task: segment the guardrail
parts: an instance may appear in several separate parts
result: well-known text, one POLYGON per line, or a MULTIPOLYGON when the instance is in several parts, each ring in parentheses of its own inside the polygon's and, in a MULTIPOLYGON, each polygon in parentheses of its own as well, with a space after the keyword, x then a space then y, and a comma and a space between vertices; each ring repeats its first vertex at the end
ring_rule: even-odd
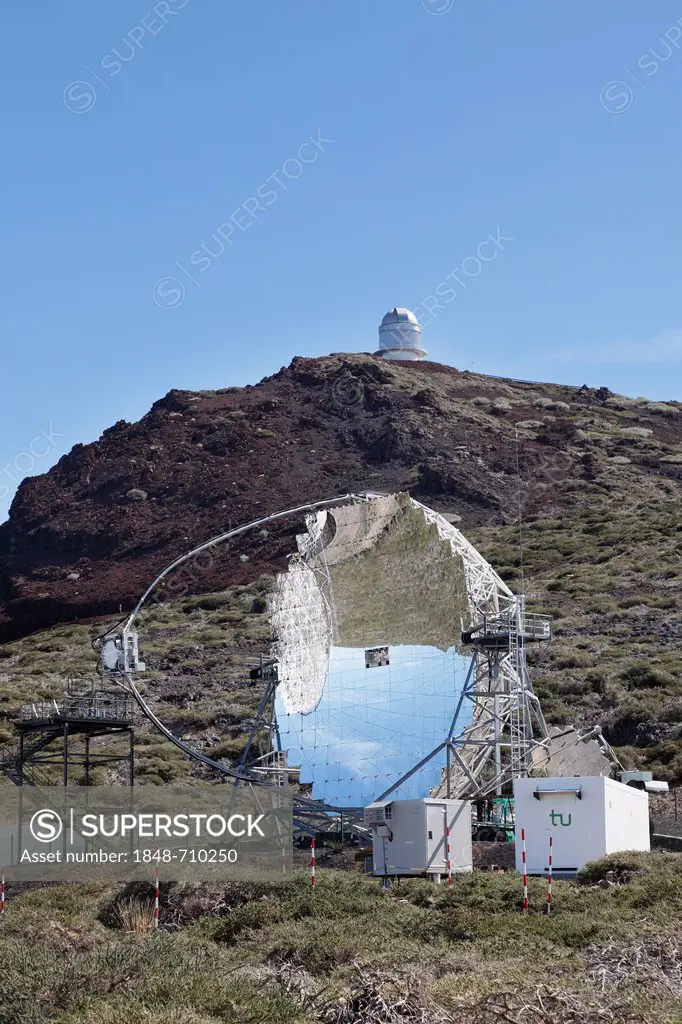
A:
POLYGON ((550 640, 552 636, 552 620, 551 616, 534 613, 525 614, 517 625, 514 612, 505 611, 492 616, 484 615, 482 619, 463 634, 468 637, 505 637, 518 630, 518 634, 522 639, 541 640, 550 640))
POLYGON ((104 720, 131 721, 134 713, 134 702, 125 698, 107 698, 98 695, 60 701, 56 700, 37 702, 22 707, 19 715, 20 721, 65 719, 104 720))

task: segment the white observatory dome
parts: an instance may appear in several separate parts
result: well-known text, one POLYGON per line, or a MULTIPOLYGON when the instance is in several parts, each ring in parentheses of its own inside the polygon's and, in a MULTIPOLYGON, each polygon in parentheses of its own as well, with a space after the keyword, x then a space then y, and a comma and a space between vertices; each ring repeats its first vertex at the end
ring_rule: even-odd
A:
POLYGON ((413 361, 423 359, 427 352, 421 347, 421 327, 414 313, 405 308, 395 307, 384 316, 379 328, 379 350, 376 354, 385 360, 406 360, 413 361))

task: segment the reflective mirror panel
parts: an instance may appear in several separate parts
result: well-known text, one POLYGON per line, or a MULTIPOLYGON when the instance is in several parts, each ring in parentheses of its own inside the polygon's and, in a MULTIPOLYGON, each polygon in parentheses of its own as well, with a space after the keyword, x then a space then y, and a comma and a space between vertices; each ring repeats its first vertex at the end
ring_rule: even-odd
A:
MULTIPOLYGON (((281 696, 277 694, 277 718, 282 748, 289 750, 289 764, 301 766, 300 782, 313 784, 312 796, 325 802, 343 806, 363 806, 377 797, 446 739, 470 662, 454 648, 444 651, 428 646, 408 645, 389 647, 390 664, 366 669, 364 649, 334 647, 321 698, 314 711, 308 714, 286 714, 281 696)), ((394 795, 403 798, 425 796, 440 780, 440 772, 446 763, 444 752, 412 776, 394 795)))
MULTIPOLYGON (((282 749, 289 749, 289 764, 301 764, 301 782, 313 783, 313 795, 330 803, 357 806, 370 802, 446 739, 471 659, 461 648, 461 633, 470 616, 463 561, 407 495, 392 495, 353 502, 307 517, 308 532, 298 538, 299 554, 292 559, 288 572, 279 576, 269 609, 276 639, 272 652, 280 664, 277 698, 277 718, 282 749)), ((439 780, 445 754, 414 774, 396 796, 424 796, 439 780)))

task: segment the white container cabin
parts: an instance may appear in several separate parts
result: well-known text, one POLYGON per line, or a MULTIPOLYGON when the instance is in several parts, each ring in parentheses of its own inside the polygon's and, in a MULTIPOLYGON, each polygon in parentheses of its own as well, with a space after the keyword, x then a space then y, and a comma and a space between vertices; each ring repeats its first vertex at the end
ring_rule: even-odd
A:
POLYGON ((521 831, 525 830, 528 874, 543 875, 548 873, 549 851, 549 836, 553 839, 553 872, 558 875, 575 873, 587 863, 612 853, 632 850, 649 851, 650 845, 648 793, 603 776, 584 777, 524 778, 514 780, 515 848, 516 870, 523 871, 521 831))
POLYGON ((461 800, 426 798, 422 799, 376 802, 365 807, 364 824, 371 830, 373 850, 373 875, 382 877, 425 876, 437 881, 449 874, 472 872, 472 819, 470 802, 461 800), (450 864, 448 868, 446 831, 450 827, 450 864))

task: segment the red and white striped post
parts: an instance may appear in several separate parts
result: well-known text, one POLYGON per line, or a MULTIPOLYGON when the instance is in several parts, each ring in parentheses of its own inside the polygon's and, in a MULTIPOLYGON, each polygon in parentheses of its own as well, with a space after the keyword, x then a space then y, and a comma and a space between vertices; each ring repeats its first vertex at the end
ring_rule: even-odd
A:
POLYGON ((311 885, 314 887, 316 883, 316 869, 315 846, 315 838, 313 837, 311 841, 311 885))
POLYGON ((159 928, 159 870, 157 865, 154 870, 155 899, 154 900, 154 924, 153 926, 155 930, 159 928))
POLYGON ((552 879, 553 857, 553 838, 551 834, 549 837, 549 850, 548 873, 547 909, 547 914, 551 913, 552 907, 552 879))
POLYGON ((446 822, 445 831, 446 853, 447 885, 452 885, 452 870, 451 851, 450 832, 450 828, 446 822))
POLYGON ((527 858, 525 829, 521 829, 522 856, 523 878, 523 911, 527 913, 529 908, 528 889, 527 858))
POLYGON ((5 914, 5 905, 6 899, 5 895, 6 881, 6 868, 3 866, 0 873, 0 915, 5 914))

